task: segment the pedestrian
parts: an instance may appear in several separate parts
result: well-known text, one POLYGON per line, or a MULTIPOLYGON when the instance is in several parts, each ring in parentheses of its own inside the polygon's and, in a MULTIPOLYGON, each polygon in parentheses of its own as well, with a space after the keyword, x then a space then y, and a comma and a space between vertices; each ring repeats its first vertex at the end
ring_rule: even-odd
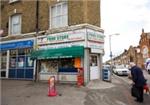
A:
POLYGON ((134 62, 130 62, 131 70, 131 77, 133 78, 131 78, 133 82, 133 84, 136 88, 138 95, 136 97, 136 101, 142 103, 144 101, 143 94, 143 88, 146 83, 146 81, 144 77, 142 69, 137 66, 134 62))
MULTIPOLYGON (((143 89, 144 87, 144 91, 146 94, 150 94, 150 92, 149 87, 147 83, 146 82, 144 86, 143 89)), ((146 81, 147 81, 147 80, 146 79, 146 81)))

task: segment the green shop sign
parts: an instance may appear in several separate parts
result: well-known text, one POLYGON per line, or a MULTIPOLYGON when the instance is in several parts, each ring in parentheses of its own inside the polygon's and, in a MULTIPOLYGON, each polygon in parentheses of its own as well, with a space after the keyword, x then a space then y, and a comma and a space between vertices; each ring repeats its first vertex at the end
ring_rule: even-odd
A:
POLYGON ((59 43, 68 42, 75 41, 79 41, 84 40, 85 32, 84 30, 80 30, 76 31, 72 32, 72 31, 61 33, 53 34, 42 37, 39 37, 38 40, 38 44, 48 44, 59 43))
POLYGON ((87 32, 88 36, 88 40, 100 42, 104 42, 104 35, 100 33, 94 32, 87 32))
POLYGON ((57 41, 64 40, 68 40, 69 38, 68 34, 63 34, 65 35, 55 36, 48 36, 47 39, 49 41, 57 41))

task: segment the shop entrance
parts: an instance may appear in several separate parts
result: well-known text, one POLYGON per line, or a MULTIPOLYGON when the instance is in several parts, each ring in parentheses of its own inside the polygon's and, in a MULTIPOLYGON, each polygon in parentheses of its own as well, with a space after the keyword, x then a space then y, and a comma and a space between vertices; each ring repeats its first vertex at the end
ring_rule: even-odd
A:
POLYGON ((100 75, 98 67, 98 56, 96 55, 90 55, 90 80, 99 79, 99 75, 100 75))

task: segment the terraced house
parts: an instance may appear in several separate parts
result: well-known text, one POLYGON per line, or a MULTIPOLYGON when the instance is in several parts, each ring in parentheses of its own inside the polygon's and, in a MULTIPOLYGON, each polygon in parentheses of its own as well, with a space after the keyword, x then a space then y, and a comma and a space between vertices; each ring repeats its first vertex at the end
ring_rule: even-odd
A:
POLYGON ((100 0, 37 0, 29 0, 31 1, 23 0, 1 0, 1 31, 2 31, 0 44, 1 50, 0 52, 1 56, 0 66, 1 68, 1 78, 22 79, 28 79, 35 80, 33 79, 43 80, 47 80, 51 76, 55 76, 57 81, 64 82, 76 82, 78 72, 82 71, 84 83, 88 83, 92 79, 101 79, 101 69, 102 59, 104 47, 104 40, 103 29, 101 29, 100 0))
MULTIPOLYGON (((144 30, 143 28, 140 36, 139 45, 136 47, 134 47, 131 45, 128 50, 124 50, 124 52, 118 56, 113 59, 114 64, 121 64, 128 65, 130 61, 131 62, 136 62, 134 63, 143 69, 146 69, 146 63, 150 57, 150 32, 144 32, 144 30)), ((109 60, 108 62, 110 62, 109 60)))

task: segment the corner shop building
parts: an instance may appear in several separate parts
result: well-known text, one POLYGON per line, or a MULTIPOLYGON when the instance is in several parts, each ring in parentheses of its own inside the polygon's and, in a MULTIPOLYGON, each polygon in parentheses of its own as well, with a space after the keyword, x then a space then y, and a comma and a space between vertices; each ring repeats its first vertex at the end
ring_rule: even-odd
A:
POLYGON ((103 30, 98 27, 87 25, 83 25, 85 26, 76 26, 74 27, 64 31, 60 31, 55 33, 42 35, 43 36, 38 36, 37 39, 38 50, 32 52, 31 54, 31 58, 35 60, 37 64, 38 78, 40 80, 47 80, 51 76, 55 76, 57 81, 64 82, 76 82, 77 80, 77 74, 78 68, 82 68, 84 73, 84 83, 88 83, 91 80, 96 79, 100 79, 101 77, 102 71, 101 73, 102 67, 102 58, 104 50, 104 39, 103 30))

